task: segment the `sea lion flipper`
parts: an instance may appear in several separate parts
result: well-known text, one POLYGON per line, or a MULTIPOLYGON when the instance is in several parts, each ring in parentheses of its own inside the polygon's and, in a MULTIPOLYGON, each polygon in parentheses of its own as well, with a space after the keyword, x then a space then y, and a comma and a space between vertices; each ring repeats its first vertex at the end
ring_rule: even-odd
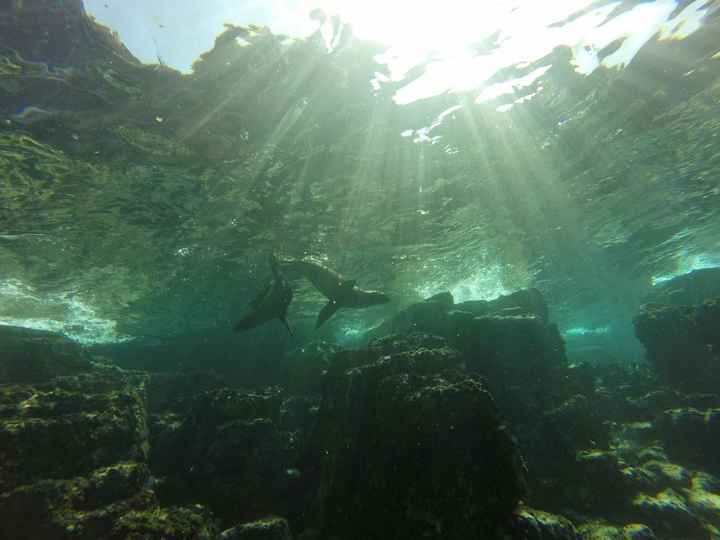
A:
POLYGON ((329 301, 322 309, 319 313, 317 319, 315 328, 317 329, 335 313, 339 308, 337 302, 329 301))
POLYGON ((285 317, 281 317, 280 320, 284 325, 289 333, 291 337, 294 337, 294 333, 292 331, 286 318, 285 317))

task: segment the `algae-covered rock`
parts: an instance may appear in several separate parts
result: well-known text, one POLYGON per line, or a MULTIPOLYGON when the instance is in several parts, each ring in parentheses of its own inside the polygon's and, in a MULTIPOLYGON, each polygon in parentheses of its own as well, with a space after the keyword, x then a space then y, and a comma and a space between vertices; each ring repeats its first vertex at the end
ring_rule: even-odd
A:
POLYGON ((682 495, 670 487, 655 494, 640 494, 633 500, 633 506, 644 518, 658 534, 691 539, 706 539, 708 534, 703 522, 690 508, 682 495))
POLYGON ((645 303, 650 303, 677 306, 692 306, 699 305, 708 300, 720 297, 720 268, 704 268, 694 270, 686 274, 677 276, 664 282, 656 284, 649 292, 644 299, 645 303))
POLYGON ((549 513, 525 506, 521 506, 515 513, 513 517, 513 531, 511 537, 514 540, 585 540, 585 537, 579 535, 573 523, 565 517, 549 513))
POLYGON ((658 430, 670 456, 682 463, 703 467, 713 471, 720 471, 720 454, 717 450, 720 446, 720 409, 708 409, 703 411, 692 408, 687 407, 666 410, 657 420, 658 430))
POLYGON ((651 528, 643 524, 636 523, 623 526, 623 540, 656 540, 656 537, 651 528))
POLYGON ((578 528, 580 540, 656 540, 655 534, 648 526, 638 523, 634 523, 623 526, 619 526, 604 522, 591 522, 582 525, 578 528))
POLYGON ((287 391, 293 395, 314 395, 319 396, 321 392, 323 379, 333 356, 339 352, 340 348, 335 344, 323 341, 314 341, 303 345, 299 348, 289 352, 281 361, 282 372, 281 376, 287 391))
POLYGON ((411 305, 368 334, 368 338, 376 338, 396 333, 425 333, 443 336, 460 350, 472 352, 472 358, 478 361, 478 369, 488 368, 501 363, 505 368, 515 362, 521 365, 528 362, 551 365, 564 361, 564 346, 556 327, 549 322, 547 305, 541 293, 535 289, 526 289, 489 301, 472 301, 455 304, 450 293, 436 295, 422 302, 411 305))
POLYGON ((622 527, 601 521, 592 522, 583 524, 578 527, 579 537, 582 540, 625 540, 622 527))
POLYGON ((479 378, 465 372, 460 354, 440 338, 417 335, 407 339, 393 335, 373 343, 365 350, 343 353, 334 360, 327 376, 317 424, 311 442, 311 460, 318 472, 318 499, 312 512, 325 528, 324 534, 350 538, 469 538, 492 529, 492 522, 509 516, 524 489, 523 464, 508 429, 500 419, 492 397, 479 378))
POLYGON ((568 486, 575 496, 577 507, 596 515, 603 512, 611 512, 627 504, 629 496, 629 486, 623 471, 625 464, 621 462, 613 452, 599 450, 578 451, 576 469, 579 481, 567 480, 568 486))
POLYGON ((160 411, 166 412, 171 411, 182 412, 181 407, 191 398, 196 395, 212 389, 217 389, 224 386, 222 378, 215 373, 198 371, 189 373, 167 372, 151 373, 149 379, 147 387, 148 399, 148 410, 152 413, 160 411))
POLYGON ((524 428, 519 437, 530 471, 528 477, 532 488, 529 503, 535 505, 544 504, 546 508, 556 510, 569 503, 576 505, 592 504, 593 497, 614 489, 611 485, 617 483, 619 474, 606 459, 615 456, 606 456, 601 449, 607 447, 609 437, 608 428, 592 401, 584 395, 577 394, 553 408, 543 411, 529 411, 528 417, 535 422, 518 424, 524 428), (600 482, 597 490, 590 489, 589 482, 597 478, 600 482), (590 447, 593 451, 582 452, 590 447), (577 482, 580 477, 585 480, 577 482))
POLYGON ((112 376, 96 373, 85 376, 64 378, 52 383, 22 389, 13 414, 4 416, 0 421, 0 490, 10 489, 18 485, 48 478, 68 478, 120 461, 145 459, 148 449, 146 415, 142 390, 112 376))
POLYGON ((712 300, 696 306, 667 306, 655 304, 645 305, 634 321, 636 335, 645 346, 648 360, 668 384, 686 391, 699 392, 716 392, 720 384, 720 306, 720 300, 712 300))
POLYGON ((152 492, 143 489, 149 477, 149 471, 144 463, 126 462, 93 471, 86 476, 63 480, 43 480, 0 494, 0 538, 19 540, 44 538, 91 539, 108 537, 117 519, 127 512, 148 510, 156 504, 152 492))
POLYGON ((89 358, 76 343, 58 334, 38 330, 0 325, 0 383, 37 383, 47 381, 57 376, 72 375, 91 370, 92 366, 89 358))
POLYGON ((155 414, 152 419, 151 456, 150 463, 153 470, 166 478, 157 488, 161 502, 172 504, 185 504, 192 501, 199 501, 210 506, 219 517, 230 520, 252 519, 274 512, 287 512, 302 502, 291 495, 297 483, 294 472, 300 454, 294 432, 281 427, 283 396, 279 389, 271 388, 261 392, 251 392, 222 388, 203 392, 177 405, 176 409, 186 411, 181 415, 174 413, 155 414))
POLYGON ((212 540, 216 538, 217 532, 215 523, 210 513, 200 505, 188 507, 154 508, 149 510, 128 512, 117 520, 108 538, 112 540, 212 540))
POLYGON ((270 517, 252 522, 239 525, 225 531, 219 536, 219 540, 292 540, 292 535, 288 524, 285 519, 278 517, 270 517))

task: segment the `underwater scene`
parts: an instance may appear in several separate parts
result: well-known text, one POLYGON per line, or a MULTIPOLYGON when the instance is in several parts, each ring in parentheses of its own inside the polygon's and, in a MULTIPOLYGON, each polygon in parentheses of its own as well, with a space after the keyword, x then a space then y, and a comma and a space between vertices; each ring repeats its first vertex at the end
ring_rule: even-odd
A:
POLYGON ((444 0, 0 0, 0 540, 720 540, 720 0, 444 0))

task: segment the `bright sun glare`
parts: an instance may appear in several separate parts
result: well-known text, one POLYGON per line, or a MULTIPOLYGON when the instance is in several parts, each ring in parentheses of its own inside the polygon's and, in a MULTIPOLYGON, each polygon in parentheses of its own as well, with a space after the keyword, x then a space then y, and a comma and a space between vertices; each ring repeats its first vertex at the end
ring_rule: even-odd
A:
MULTIPOLYGON (((708 5, 705 0, 693 1, 678 14, 673 14, 680 4, 675 0, 659 0, 655 2, 640 4, 609 21, 608 17, 622 2, 597 3, 592 0, 555 0, 551 2, 539 2, 535 0, 489 1, 447 0, 443 2, 419 2, 412 0, 307 0, 307 8, 320 8, 328 14, 336 14, 351 24, 356 35, 361 38, 382 42, 391 48, 381 59, 390 67, 393 79, 400 79, 412 67, 425 60, 431 60, 423 77, 399 91, 395 99, 399 103, 406 103, 448 91, 481 90, 477 101, 491 99, 508 91, 502 88, 483 88, 485 82, 499 70, 507 66, 528 64, 538 61, 560 45, 566 45, 572 50, 577 71, 588 74, 601 65, 608 67, 622 67, 628 64, 644 43, 659 33, 661 39, 680 39, 697 29, 708 5), (624 39, 622 46, 610 56, 600 59, 597 53, 609 44, 619 39, 624 39)), ((536 76, 523 81, 510 81, 509 88, 527 86, 545 71, 538 68, 536 76)))

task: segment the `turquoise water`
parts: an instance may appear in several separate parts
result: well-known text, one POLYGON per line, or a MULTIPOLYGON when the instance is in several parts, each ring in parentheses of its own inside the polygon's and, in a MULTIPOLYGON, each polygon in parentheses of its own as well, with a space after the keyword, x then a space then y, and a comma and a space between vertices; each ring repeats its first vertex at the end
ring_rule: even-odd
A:
MULTIPOLYGON (((236 9, 219 1, 206 15, 189 5, 143 7, 115 2, 88 2, 88 15, 110 25, 129 50, 87 18, 78 42, 51 26, 45 41, 28 37, 54 23, 25 19, 28 35, 8 33, 3 42, 3 159, 5 204, 0 242, 3 271, 3 323, 56 330, 84 343, 110 343, 228 327, 267 280, 266 253, 318 257, 365 288, 384 289, 395 302, 361 312, 342 311, 324 332, 336 340, 375 325, 409 302, 449 289, 458 300, 489 299, 530 285, 541 288, 561 328, 598 327, 628 321, 652 286, 673 275, 716 264, 718 256, 717 108, 716 6, 712 2, 564 3, 540 11, 530 3, 489 5, 481 26, 469 24, 460 4, 436 14, 423 8, 413 19, 399 7, 371 10, 338 5, 340 16, 294 16, 308 6, 236 9), (229 30, 197 64, 192 64, 222 30, 219 20, 248 24, 253 14, 270 28, 229 30)), ((289 318, 309 326, 324 299, 299 281, 289 318)), ((71 2, 59 10, 71 25, 77 6, 71 2)))
POLYGON ((355 540, 426 538, 441 540, 704 540, 720 538, 720 422, 720 300, 720 3, 702 0, 420 2, 113 0, 0 0, 0 540, 204 540, 244 538, 355 540))

